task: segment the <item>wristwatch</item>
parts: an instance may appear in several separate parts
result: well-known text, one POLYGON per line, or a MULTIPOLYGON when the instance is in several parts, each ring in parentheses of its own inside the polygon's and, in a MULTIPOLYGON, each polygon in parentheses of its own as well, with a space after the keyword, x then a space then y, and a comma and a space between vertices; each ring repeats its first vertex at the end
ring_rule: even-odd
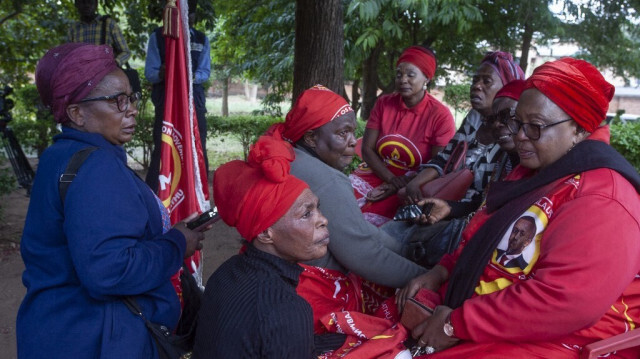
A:
POLYGON ((449 337, 455 337, 454 334, 454 328, 452 324, 451 323, 451 314, 449 313, 445 321, 443 329, 446 336, 447 335, 449 337))

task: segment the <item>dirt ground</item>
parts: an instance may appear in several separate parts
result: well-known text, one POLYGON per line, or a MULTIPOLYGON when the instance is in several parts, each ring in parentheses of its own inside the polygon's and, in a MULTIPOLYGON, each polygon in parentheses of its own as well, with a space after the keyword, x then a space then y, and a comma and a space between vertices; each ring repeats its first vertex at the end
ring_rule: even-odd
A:
MULTIPOLYGON (((0 198, 0 202, 3 212, 3 219, 0 223, 0 359, 17 359, 16 349, 15 322, 18 309, 26 290, 22 284, 21 277, 24 267, 20 254, 19 243, 23 228, 29 200, 24 189, 17 189, 7 196, 0 198)), ((220 220, 205 235, 203 268, 205 281, 221 263, 238 252, 240 245, 240 236, 234 229, 227 226, 220 220)))

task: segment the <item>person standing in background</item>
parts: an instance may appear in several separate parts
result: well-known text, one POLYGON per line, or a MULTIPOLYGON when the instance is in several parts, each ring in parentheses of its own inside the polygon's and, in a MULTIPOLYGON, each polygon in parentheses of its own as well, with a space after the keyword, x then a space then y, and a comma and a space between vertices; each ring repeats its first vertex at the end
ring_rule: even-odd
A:
POLYGON ((131 53, 119 27, 116 22, 107 15, 101 15, 97 14, 98 0, 75 0, 75 5, 80 16, 80 21, 73 24, 70 28, 68 34, 68 42, 82 42, 97 45, 107 44, 113 48, 116 62, 121 67, 126 64, 131 55, 131 53))
MULTIPOLYGON (((155 193, 158 189, 158 177, 160 169, 160 151, 162 140, 162 125, 164 117, 165 87, 165 44, 161 26, 150 34, 147 50, 144 75, 147 80, 152 83, 152 93, 151 98, 155 108, 155 119, 153 129, 153 140, 154 144, 149 169, 145 180, 155 193)), ((207 131, 206 116, 206 99, 203 84, 209 79, 211 71, 210 44, 206 35, 192 27, 195 25, 197 1, 189 1, 189 20, 191 59, 193 78, 193 97, 201 143, 207 174, 209 169, 206 147, 206 135, 207 131)), ((160 13, 157 18, 161 18, 160 13)))

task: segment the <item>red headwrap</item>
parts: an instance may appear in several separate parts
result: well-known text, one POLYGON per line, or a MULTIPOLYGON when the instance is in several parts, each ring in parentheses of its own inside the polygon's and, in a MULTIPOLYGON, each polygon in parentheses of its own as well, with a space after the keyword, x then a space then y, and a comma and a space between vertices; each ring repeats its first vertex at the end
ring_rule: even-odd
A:
POLYGON ((494 99, 501 97, 507 97, 517 101, 519 100, 521 94, 524 90, 526 82, 525 80, 515 80, 508 83, 501 88, 495 95, 494 99))
POLYGON ((262 136, 251 148, 247 162, 236 160, 223 164, 215 171, 213 184, 214 198, 221 218, 230 226, 236 227, 243 238, 250 241, 280 219, 290 208, 303 190, 309 186, 301 180, 289 174, 290 163, 295 158, 291 145, 284 141, 278 140, 272 137, 262 136))
POLYGON ((67 43, 49 50, 38 63, 35 75, 36 83, 40 97, 44 105, 51 109, 57 123, 61 123, 68 120, 66 109, 68 105, 76 103, 87 96, 106 75, 119 68, 115 61, 112 48, 107 45, 94 45, 82 43, 67 43))
POLYGON ((594 132, 605 118, 611 100, 615 91, 614 86, 607 82, 597 68, 585 61, 567 57, 556 61, 547 62, 536 68, 531 76, 526 82, 525 89, 535 87, 557 105, 582 127, 589 132, 594 132))
POLYGON ((507 52, 496 51, 494 52, 490 52, 485 56, 481 62, 481 64, 489 64, 497 72, 502 81, 503 85, 505 85, 510 82, 517 79, 525 79, 525 74, 519 65, 515 63, 511 54, 507 52))
POLYGON ((419 68, 424 75, 430 80, 433 78, 436 68, 436 59, 434 54, 426 49, 422 47, 418 46, 411 46, 404 51, 399 58, 396 64, 396 66, 403 62, 407 62, 412 64, 419 68))
POLYGON ((297 99, 292 109, 288 112, 285 122, 273 125, 265 134, 270 135, 278 134, 282 138, 292 143, 296 143, 303 136, 306 131, 318 128, 325 124, 330 122, 339 117, 354 111, 345 99, 322 85, 316 85, 304 91, 297 99))

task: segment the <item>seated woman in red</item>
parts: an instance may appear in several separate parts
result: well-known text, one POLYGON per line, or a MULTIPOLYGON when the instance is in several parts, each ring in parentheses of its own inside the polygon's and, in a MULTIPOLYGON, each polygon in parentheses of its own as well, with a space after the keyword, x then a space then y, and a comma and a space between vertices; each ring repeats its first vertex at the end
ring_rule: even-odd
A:
POLYGON ((396 64, 395 93, 381 96, 377 101, 367 123, 362 142, 362 154, 364 161, 350 177, 359 204, 366 219, 378 227, 392 218, 401 202, 395 192, 404 187, 415 174, 421 165, 432 159, 449 141, 455 133, 455 123, 449 109, 427 92, 427 87, 434 75, 436 67, 436 58, 432 50, 419 46, 411 46, 403 52, 396 64))
MULTIPOLYGON (((444 300, 429 319, 414 328, 412 335, 432 358, 489 358, 504 357, 577 358, 587 344, 634 329, 640 321, 640 183, 640 174, 608 144, 608 126, 600 127, 615 89, 591 64, 581 60, 564 58, 538 67, 527 82, 516 109, 516 117, 508 120, 521 163, 504 181, 492 183, 485 204, 466 227, 461 246, 453 255, 446 255, 432 271, 415 279, 398 294, 397 301, 400 306, 420 288, 439 292, 444 300)), ((635 348, 611 353, 609 358, 639 358, 640 349, 635 348)))

